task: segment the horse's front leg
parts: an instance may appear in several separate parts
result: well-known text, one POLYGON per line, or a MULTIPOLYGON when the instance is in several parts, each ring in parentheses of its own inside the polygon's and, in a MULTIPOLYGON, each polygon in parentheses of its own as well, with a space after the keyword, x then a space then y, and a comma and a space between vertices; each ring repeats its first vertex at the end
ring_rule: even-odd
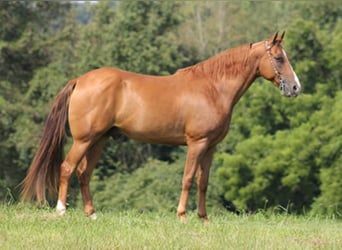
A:
POLYGON ((191 187, 193 182, 194 177, 200 162, 201 158, 206 150, 207 148, 207 139, 203 139, 201 140, 188 142, 188 147, 186 160, 184 172, 182 182, 182 189, 180 197, 179 204, 177 210, 177 214, 181 222, 185 223, 186 219, 186 210, 189 193, 191 187))
POLYGON ((206 207, 206 195, 208 184, 208 183, 210 168, 212 161, 215 149, 215 147, 211 147, 213 148, 209 148, 203 156, 201 160, 199 165, 197 178, 198 194, 198 215, 206 224, 208 221, 206 207))
POLYGON ((108 139, 107 137, 103 137, 91 147, 83 158, 80 165, 77 170, 77 174, 80 186, 84 207, 84 211, 86 216, 88 216, 92 219, 96 220, 96 215, 92 200, 92 197, 90 191, 89 185, 92 173, 96 165, 96 164, 100 157, 103 149, 108 139))

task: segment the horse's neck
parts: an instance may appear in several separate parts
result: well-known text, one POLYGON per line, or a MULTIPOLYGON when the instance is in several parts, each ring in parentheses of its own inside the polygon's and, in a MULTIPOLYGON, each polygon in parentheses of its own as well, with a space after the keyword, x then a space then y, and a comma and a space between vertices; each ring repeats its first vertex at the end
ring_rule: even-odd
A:
POLYGON ((254 81, 258 76, 257 72, 260 58, 258 51, 251 51, 246 59, 247 60, 240 60, 235 62, 232 67, 237 67, 239 71, 233 75, 228 73, 222 76, 222 80, 217 82, 223 86, 220 87, 223 95, 224 95, 231 100, 233 107, 237 103, 242 96, 248 89, 254 81))
POLYGON ((237 102, 250 86, 257 76, 257 71, 260 59, 263 52, 262 48, 259 43, 253 46, 246 45, 223 52, 209 59, 192 66, 180 70, 175 74, 186 74, 190 73, 193 79, 206 79, 217 87, 219 94, 228 101, 224 106, 230 107, 234 106, 237 102))
POLYGON ((255 70, 252 68, 250 68, 249 72, 246 76, 241 78, 237 78, 233 80, 228 80, 225 85, 227 86, 228 91, 232 97, 233 103, 234 106, 248 89, 257 77, 256 70, 255 70))

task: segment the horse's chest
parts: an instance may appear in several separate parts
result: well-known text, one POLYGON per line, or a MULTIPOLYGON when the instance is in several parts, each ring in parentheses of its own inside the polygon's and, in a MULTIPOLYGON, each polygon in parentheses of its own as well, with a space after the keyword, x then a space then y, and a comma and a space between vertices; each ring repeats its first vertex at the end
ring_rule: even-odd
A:
POLYGON ((192 137, 204 138, 208 138, 214 145, 219 142, 225 137, 228 132, 231 115, 226 113, 214 111, 210 112, 206 112, 204 110, 200 111, 193 116, 192 122, 189 123, 187 127, 188 134, 192 137))
POLYGON ((228 116, 222 117, 222 118, 218 120, 218 121, 213 128, 211 128, 209 135, 209 137, 214 144, 215 142, 215 144, 223 140, 223 139, 226 135, 228 133, 230 121, 230 115, 228 116))

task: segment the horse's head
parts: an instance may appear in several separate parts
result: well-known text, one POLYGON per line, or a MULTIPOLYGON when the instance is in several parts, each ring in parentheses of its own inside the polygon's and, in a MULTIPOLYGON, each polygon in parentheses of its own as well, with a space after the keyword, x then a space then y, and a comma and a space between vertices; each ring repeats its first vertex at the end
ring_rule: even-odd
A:
POLYGON ((283 94, 288 97, 293 97, 297 96, 300 92, 301 86, 296 74, 293 69, 290 63, 285 51, 281 45, 285 32, 279 37, 277 33, 268 40, 264 41, 265 52, 260 62, 259 69, 260 75, 266 79, 272 81, 274 85, 278 87, 283 94))

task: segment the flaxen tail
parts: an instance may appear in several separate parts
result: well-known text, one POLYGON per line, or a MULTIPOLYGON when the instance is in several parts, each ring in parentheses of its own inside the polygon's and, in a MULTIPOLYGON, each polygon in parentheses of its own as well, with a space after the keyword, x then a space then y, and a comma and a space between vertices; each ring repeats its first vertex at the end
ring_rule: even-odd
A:
POLYGON ((21 196, 22 200, 27 201, 37 200, 38 204, 42 204, 46 202, 46 191, 48 190, 50 194, 56 193, 57 189, 58 180, 60 172, 60 166, 64 157, 63 148, 66 135, 66 126, 68 115, 69 98, 76 84, 76 80, 71 80, 59 93, 56 97, 47 119, 40 144, 25 178, 22 182, 22 191, 21 196))

